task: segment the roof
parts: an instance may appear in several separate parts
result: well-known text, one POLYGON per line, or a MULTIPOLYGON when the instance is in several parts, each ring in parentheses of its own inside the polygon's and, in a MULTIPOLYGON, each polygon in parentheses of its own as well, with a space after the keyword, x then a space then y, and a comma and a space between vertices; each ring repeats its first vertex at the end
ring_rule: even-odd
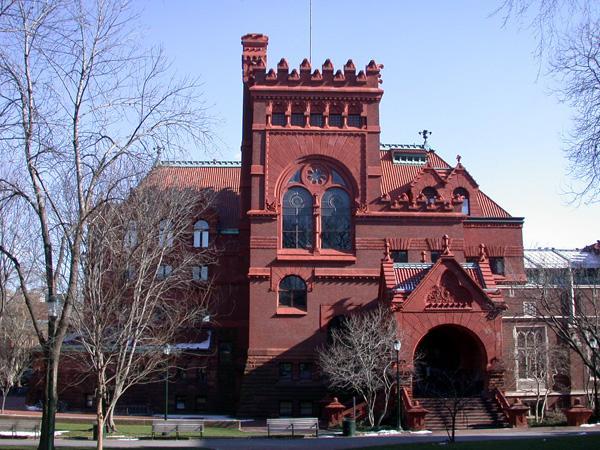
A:
POLYGON ((600 255, 582 250, 574 249, 563 249, 542 248, 538 249, 524 249, 524 261, 526 269, 553 269, 580 268, 600 268, 600 255))
MULTIPOLYGON (((394 263, 395 286, 393 291, 400 292, 412 292, 419 284, 433 266, 435 264, 429 263, 394 263)), ((486 287, 482 273, 477 263, 462 263, 461 266, 479 287, 485 289, 486 287)))
MULTIPOLYGON (((410 189, 410 185, 420 172, 423 165, 394 163, 392 159, 392 152, 389 150, 399 150, 404 153, 423 154, 427 156, 427 161, 436 171, 442 178, 446 178, 454 169, 433 150, 426 150, 423 146, 411 144, 412 145, 396 144, 380 144, 380 158, 382 171, 381 190, 382 195, 388 194, 391 198, 395 198, 410 189)), ((478 190, 477 195, 477 200, 481 208, 482 213, 482 217, 505 218, 511 217, 509 213, 500 206, 484 193, 478 190)))
POLYGON ((239 191, 241 167, 240 162, 228 161, 165 161, 157 164, 151 171, 147 178, 150 183, 157 183, 164 187, 174 187, 184 189, 192 189, 199 190, 212 189, 216 195, 214 202, 219 215, 219 228, 224 229, 234 229, 239 227, 240 207, 239 191))

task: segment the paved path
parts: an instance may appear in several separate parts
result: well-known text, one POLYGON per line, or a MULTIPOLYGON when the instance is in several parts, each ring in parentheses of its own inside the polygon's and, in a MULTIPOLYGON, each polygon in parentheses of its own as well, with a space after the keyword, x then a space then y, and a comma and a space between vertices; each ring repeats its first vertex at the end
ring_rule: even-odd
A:
MULTIPOLYGON (((338 437, 307 438, 303 439, 259 438, 219 438, 177 441, 173 440, 160 440, 124 441, 109 439, 105 441, 105 448, 117 447, 130 448, 158 447, 163 448, 208 448, 216 450, 227 449, 261 450, 278 449, 301 449, 336 450, 361 448, 385 445, 398 445, 411 443, 442 442, 447 440, 445 433, 436 432, 432 434, 423 435, 407 434, 387 436, 365 436, 352 438, 338 437)), ((523 430, 508 429, 468 430, 457 432, 457 440, 464 441, 526 439, 550 439, 557 436, 600 434, 600 427, 586 428, 560 427, 562 428, 539 428, 523 430)), ((63 440, 57 439, 56 446, 87 448, 96 446, 94 441, 63 440)), ((22 440, 2 439, 0 443, 0 447, 12 445, 23 446, 35 446, 38 441, 31 439, 22 440)))

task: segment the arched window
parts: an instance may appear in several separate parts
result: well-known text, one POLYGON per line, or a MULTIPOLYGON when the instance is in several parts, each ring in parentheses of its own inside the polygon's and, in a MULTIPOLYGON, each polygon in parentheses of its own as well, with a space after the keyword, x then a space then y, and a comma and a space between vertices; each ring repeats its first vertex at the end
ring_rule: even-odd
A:
POLYGON ((173 247, 173 227, 172 223, 169 219, 165 219, 160 222, 159 227, 159 245, 162 247, 173 247))
POLYGON ((279 288, 279 298, 278 300, 279 306, 296 308, 306 310, 307 302, 307 288, 305 282, 298 276, 291 275, 285 277, 280 281, 279 288))
POLYGON ((313 199, 310 193, 306 189, 298 187, 291 187, 284 196, 282 208, 283 220, 283 248, 296 248, 307 249, 312 248, 313 242, 313 199))
POLYGON ((203 220, 199 220, 194 224, 193 245, 196 248, 207 248, 209 244, 209 224, 203 220))
POLYGON ((430 187, 426 187, 422 192, 423 196, 425 196, 427 204, 428 205, 436 204, 435 203, 436 199, 438 194, 437 195, 437 191, 434 188, 430 187))
POLYGON ((343 189, 337 188, 330 188, 323 195, 321 203, 321 244, 322 248, 326 249, 347 250, 351 248, 351 222, 350 199, 348 195, 343 189))
POLYGON ((463 199, 462 207, 461 208, 461 212, 466 215, 470 215, 470 208, 469 195, 467 191, 463 188, 458 188, 454 190, 454 196, 461 196, 463 199))

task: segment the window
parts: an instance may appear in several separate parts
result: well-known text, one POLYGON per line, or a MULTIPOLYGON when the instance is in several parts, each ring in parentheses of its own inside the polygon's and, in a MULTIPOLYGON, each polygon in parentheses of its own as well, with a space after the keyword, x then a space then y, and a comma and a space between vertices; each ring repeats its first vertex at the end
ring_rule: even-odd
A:
POLYGON ((342 115, 340 114, 333 114, 329 115, 329 126, 332 127, 342 127, 343 123, 342 115))
POLYGON ((161 265, 158 267, 157 274, 157 278, 160 279, 164 279, 170 276, 172 272, 172 266, 168 265, 161 265))
POLYGON ((131 249, 137 245, 137 229, 136 222, 130 221, 128 224, 127 229, 125 233, 124 240, 124 244, 126 248, 131 249))
MULTIPOLYGON (((543 377, 547 364, 546 334, 544 327, 517 327, 515 330, 516 346, 517 376, 518 380, 534 380, 543 377)), ((528 383, 519 383, 518 389, 527 389, 528 383)))
POLYGON ((461 207, 461 213, 467 215, 471 214, 470 213, 469 193, 463 188, 458 188, 454 190, 454 196, 457 197, 461 197, 463 201, 461 207))
POLYGON ((288 190, 285 195, 283 201, 283 248, 297 248, 308 249, 312 247, 313 237, 313 199, 310 193, 306 189, 298 187, 293 187, 288 190))
POLYGON ((322 114, 318 113, 313 113, 311 114, 310 115, 310 125, 314 127, 323 127, 324 123, 324 118, 322 114))
POLYGON ((94 407, 95 397, 94 399, 94 394, 88 394, 85 394, 85 406, 86 408, 90 408, 94 407))
POLYGON ((350 200, 348 195, 342 188, 331 188, 324 193, 321 203, 321 229, 321 244, 322 248, 326 249, 347 250, 351 248, 351 219, 350 200))
POLYGON ((292 416, 292 408, 293 404, 292 401, 286 400, 284 400, 279 402, 279 416, 284 417, 288 417, 292 416))
POLYGON ((196 403, 195 401, 196 406, 196 408, 195 406, 196 411, 202 411, 206 410, 207 403, 207 399, 206 396, 196 396, 196 403))
POLYGON ((505 273, 504 257, 490 257, 489 260, 490 267, 493 274, 498 275, 504 275, 505 273))
POLYGON ((286 124, 286 117, 284 113, 273 113, 272 116, 271 124, 275 126, 285 126, 286 124))
POLYGON ((362 127, 362 119, 360 115, 358 114, 350 114, 348 117, 348 126, 351 127, 355 127, 359 128, 362 127))
POLYGON ((422 194, 425 198, 427 205, 434 205, 436 201, 438 195, 436 190, 435 189, 431 187, 426 187, 422 192, 422 194))
POLYGON ((279 363, 279 379, 282 380, 287 381, 291 381, 292 379, 292 363, 288 362, 282 362, 284 363, 279 363))
POLYGON ((297 126, 301 127, 304 126, 304 114, 302 113, 293 113, 291 117, 291 125, 293 126, 297 126))
POLYGON ((193 245, 196 248, 207 248, 209 244, 209 224, 203 220, 199 220, 194 224, 193 245))
POLYGON ((431 262, 434 263, 438 260, 441 254, 441 252, 439 251, 431 251, 430 254, 431 262))
POLYGON ((181 396, 176 396, 176 409, 179 410, 185 410, 186 407, 185 402, 185 397, 181 396))
POLYGON ((279 288, 279 306, 297 308, 306 310, 307 302, 307 290, 305 282, 300 277, 291 275, 293 276, 287 276, 280 281, 279 288))
POLYGON ((207 372, 205 367, 201 367, 196 369, 196 377, 197 383, 202 385, 207 383, 207 372))
POLYGON ((312 380, 312 371, 313 373, 312 363, 304 362, 306 363, 300 363, 299 366, 299 376, 300 380, 312 380))
POLYGON ((399 164, 424 165, 427 161, 427 155, 423 153, 423 154, 406 153, 398 152, 393 152, 393 162, 399 164))
POLYGON ((303 417, 312 417, 313 415, 313 403, 309 401, 301 401, 300 404, 300 416, 303 417))
POLYGON ((193 266, 192 269, 192 279, 195 281, 207 281, 208 279, 208 267, 206 266, 193 266))
POLYGON ((532 317, 536 315, 536 304, 537 303, 533 302, 524 301, 523 304, 523 315, 526 316, 532 317))
POLYGON ((159 227, 159 245, 162 247, 173 247, 173 227, 172 223, 169 219, 165 219, 160 222, 159 227))
POLYGON ((395 251, 391 251, 391 256, 394 263, 404 263, 408 262, 408 251, 404 250, 393 250, 395 251))

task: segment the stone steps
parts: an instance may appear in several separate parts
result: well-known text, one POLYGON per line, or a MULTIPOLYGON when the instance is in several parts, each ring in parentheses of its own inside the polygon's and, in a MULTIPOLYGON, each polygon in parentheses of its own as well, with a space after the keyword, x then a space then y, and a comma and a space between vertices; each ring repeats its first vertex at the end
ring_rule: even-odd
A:
POLYGON ((459 403, 459 411, 456 418, 456 429, 462 429, 485 428, 500 428, 509 426, 506 419, 495 403, 490 400, 477 397, 470 397, 466 398, 454 399, 432 398, 416 398, 422 405, 426 409, 430 411, 425 420, 425 425, 427 429, 434 430, 444 430, 451 427, 451 416, 450 412, 455 402, 459 403))

